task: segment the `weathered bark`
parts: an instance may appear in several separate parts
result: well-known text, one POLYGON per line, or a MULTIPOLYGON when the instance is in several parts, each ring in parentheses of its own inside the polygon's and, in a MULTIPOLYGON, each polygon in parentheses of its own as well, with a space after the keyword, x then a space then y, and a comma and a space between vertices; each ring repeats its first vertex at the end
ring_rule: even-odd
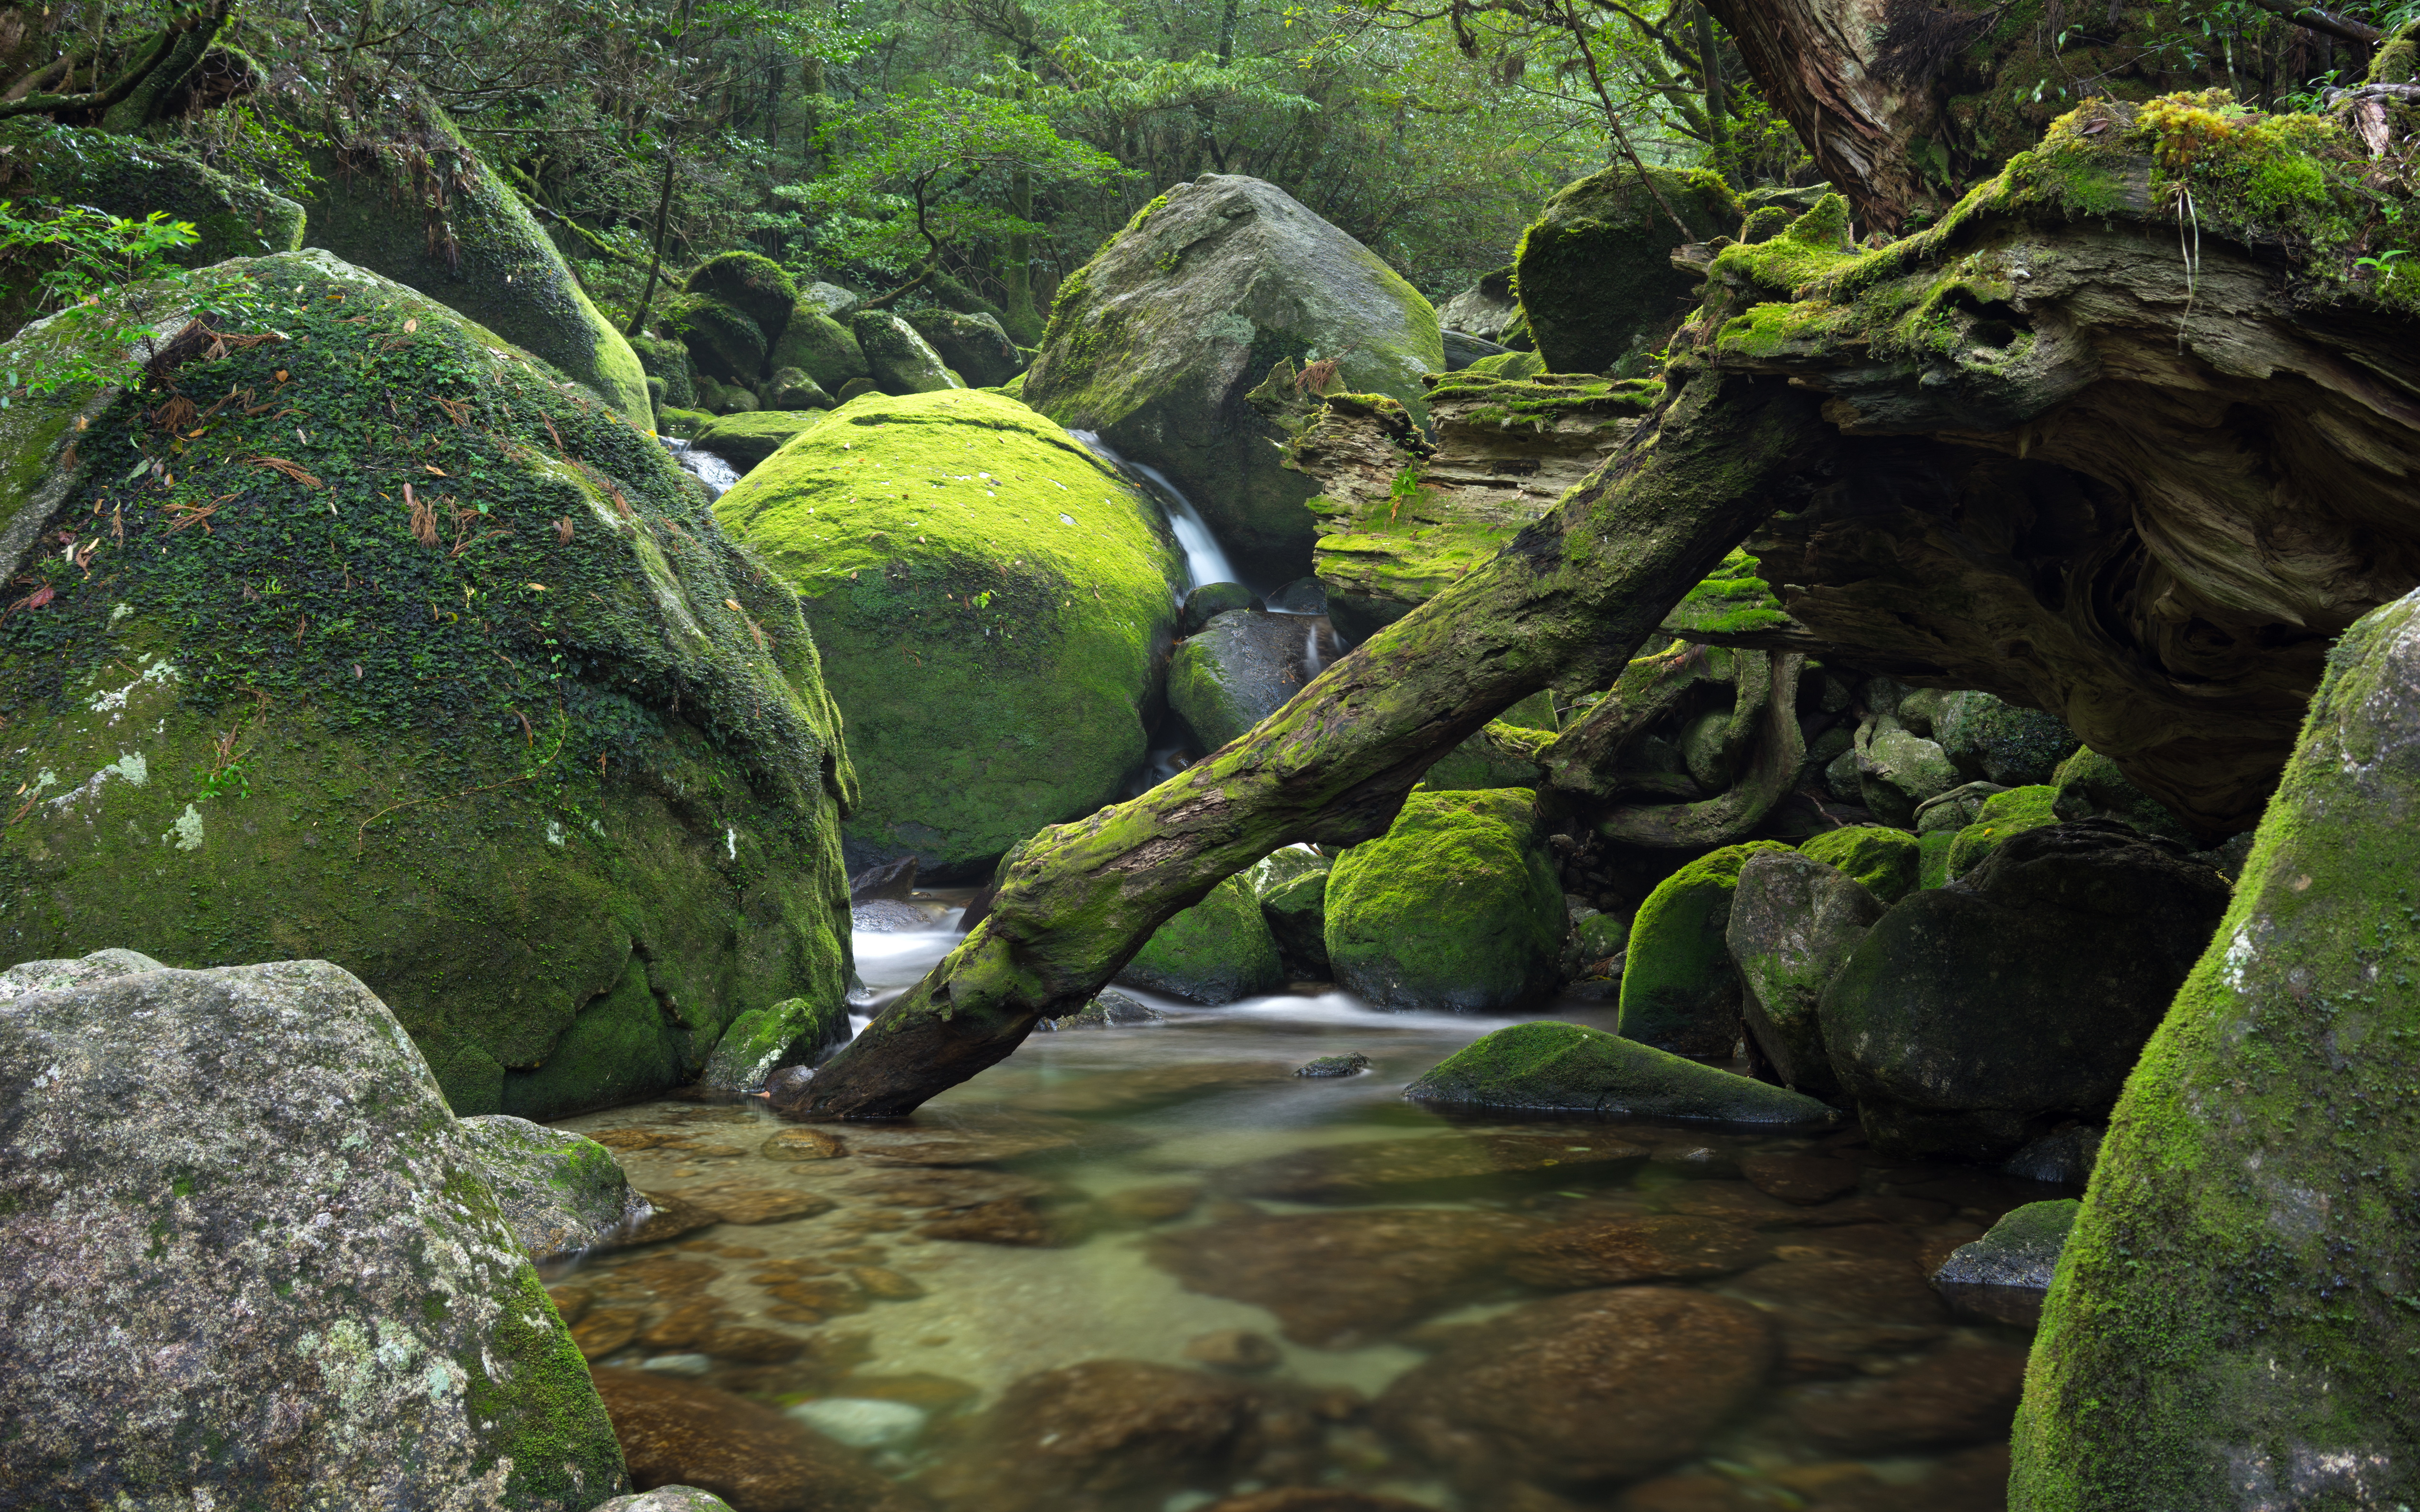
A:
POLYGON ((1796 690, 1805 657, 1790 654, 1765 655, 1740 653, 1756 663, 1739 668, 1733 723, 1755 742, 1753 759, 1730 788, 1717 796, 1695 803, 1623 806, 1598 818, 1596 831, 1608 839, 1627 843, 1668 848, 1725 845, 1745 839, 1792 790, 1807 752, 1795 710, 1796 690))
POLYGON ((1880 64, 1878 47, 1888 30, 1894 0, 1706 0, 1706 7, 1731 34, 1749 73, 1776 110, 1791 121, 1825 177, 1857 207, 1860 217, 1895 229, 1925 193, 1909 158, 1909 140, 1926 130, 1937 112, 1928 88, 1900 85, 1880 64))
POLYGON ((1811 398, 1789 385, 1696 369, 1678 378, 1667 404, 1600 472, 1493 560, 1330 668, 1276 715, 1148 795, 1037 835, 1012 864, 990 915, 952 955, 817 1074, 801 1114, 810 1118, 898 1117, 1013 1052, 1039 1016, 1071 1011, 1103 987, 1162 922, 1276 847, 1301 841, 1350 844, 1381 833, 1428 764, 1505 709, 1553 681, 1611 680, 1684 592, 1713 568, 1823 446, 1811 398))

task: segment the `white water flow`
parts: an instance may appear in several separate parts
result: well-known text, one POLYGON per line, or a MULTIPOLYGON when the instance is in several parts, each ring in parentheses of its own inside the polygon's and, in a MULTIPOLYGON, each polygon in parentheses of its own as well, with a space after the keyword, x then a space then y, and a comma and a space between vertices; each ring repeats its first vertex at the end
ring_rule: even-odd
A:
POLYGON ((1236 582, 1241 580, 1204 520, 1187 496, 1156 468, 1125 458, 1092 431, 1072 428, 1068 433, 1109 466, 1140 480, 1167 511, 1173 534, 1185 555, 1188 579, 1187 590, 1216 582, 1236 582))
POLYGON ((714 454, 698 449, 691 441, 663 436, 660 440, 679 466, 704 482, 718 498, 738 480, 739 473, 727 460, 714 454))

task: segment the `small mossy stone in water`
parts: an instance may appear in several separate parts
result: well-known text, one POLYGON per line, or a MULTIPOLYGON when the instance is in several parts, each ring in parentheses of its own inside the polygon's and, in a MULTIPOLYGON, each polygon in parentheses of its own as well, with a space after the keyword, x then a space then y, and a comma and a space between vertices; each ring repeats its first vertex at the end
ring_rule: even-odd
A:
MULTIPOLYGON (((30 776, 73 773, 74 802, 39 805, 0 836, 0 949, 14 957, 55 956, 95 934, 144 940, 161 957, 198 966, 287 955, 331 960, 361 975, 411 1034, 457 1111, 549 1119, 688 1082, 737 1012, 845 980, 838 810, 856 784, 796 601, 700 510, 690 479, 644 431, 443 304, 317 250, 224 265, 211 279, 250 286, 292 340, 191 358, 178 382, 313 394, 313 425, 225 409, 178 479, 220 502, 206 551, 123 482, 142 455, 131 395, 80 438, 73 506, 121 505, 126 539, 98 547, 92 580, 48 566, 56 599, 0 622, 0 661, 18 693, 8 732, 30 776), (330 504, 355 478, 416 476, 445 525, 426 546, 395 517, 330 504), (209 766, 236 702, 248 706, 244 784, 208 797, 185 779, 209 766), (162 909, 126 883, 132 867, 158 887, 208 892, 210 910, 162 909), (488 610, 456 622, 428 609, 470 594, 488 610), (735 935, 731 920, 758 911, 784 927, 735 935), (294 574, 295 552, 350 572, 294 574), (314 482, 247 463, 274 455, 314 482), (241 658, 208 653, 245 645, 284 648, 241 658)), ((0 412, 0 474, 45 476, 47 442, 11 430, 12 418, 73 412, 29 401, 0 412)), ((58 326, 19 335, 0 357, 31 369, 70 357, 58 326)))
POLYGON ((1801 842, 1799 850, 1808 857, 1842 871, 1887 907, 1919 887, 1922 846, 1919 838, 1900 829, 1876 825, 1854 825, 1832 830, 1801 842))
POLYGON ((760 464, 791 440, 821 424, 828 417, 826 411, 768 409, 723 416, 698 429, 689 439, 701 448, 727 459, 743 472, 760 464))
POLYGON ((794 283, 779 264, 760 254, 737 250, 706 260, 690 274, 684 287, 688 293, 701 295, 741 311, 756 323, 769 343, 781 336, 799 296, 794 283))
POLYGON ((1113 991, 1105 991, 1098 995, 1078 1012, 1039 1022, 1037 1026, 1061 1031, 1117 1028, 1151 1026, 1166 1022, 1167 1016, 1126 995, 1113 991))
POLYGON ((1115 979, 1122 983, 1213 1006, 1280 990, 1286 982, 1276 947, 1256 898, 1241 876, 1222 880, 1202 901, 1163 923, 1115 979))
POLYGON ((1336 860, 1325 888, 1326 945, 1335 981, 1380 1009, 1501 1013, 1533 1001, 1556 986, 1568 920, 1565 900, 1544 842, 1531 790, 1499 789, 1476 792, 1412 792, 1385 836, 1353 846, 1336 860))
POLYGON ((1260 903, 1289 980, 1327 980, 1333 971, 1326 942, 1326 895, 1331 864, 1322 857, 1320 866, 1299 872, 1261 893, 1260 903))
POLYGON ((1651 892, 1633 921, 1621 991, 1620 1031, 1623 1037, 1675 1054, 1714 1057, 1729 1056, 1741 1035, 1742 986, 1726 941, 1733 893, 1746 859, 1761 851, 1791 851, 1781 842, 1762 841, 1721 848, 1679 869, 1651 892))
POLYGON ((1327 610, 1327 595, 1324 585, 1314 577, 1302 577, 1287 582, 1272 592, 1267 598, 1266 607, 1274 612, 1299 615, 1325 615, 1327 610))
POLYGON ((1492 1031, 1420 1076, 1404 1093, 1409 1101, 1506 1112, 1578 1113, 1766 1127, 1818 1128, 1838 1125, 1844 1115, 1813 1098, 1692 1061, 1597 1029, 1556 1021, 1540 1021, 1492 1031))
POLYGON ((2052 808, 2060 820, 2093 818, 2112 819, 2150 834, 2192 843, 2195 837, 2165 807, 2138 789, 2111 758, 2084 748, 2058 765, 2050 784, 2056 790, 2052 808))
POLYGON ((485 1172, 503 1216, 533 1262, 571 1257, 617 1239, 645 1218, 645 1208, 610 1149, 593 1140, 507 1115, 463 1118, 457 1127, 464 1149, 485 1172))
POLYGON ((9 999, 0 1016, 0 1160, 9 1184, 0 1258, 10 1286, 8 1359, 0 1371, 0 1499, 24 1507, 311 1505, 334 1487, 373 1488, 392 1506, 463 1506, 479 1487, 489 1504, 549 1512, 583 1512, 628 1487, 620 1448, 583 1364, 424 1061, 392 1013, 355 977, 322 960, 209 969, 134 971, 9 999), (183 1360, 203 1387, 163 1388, 160 1361, 183 1360))
POLYGON ((2075 1124, 2049 1133, 2024 1146, 1999 1167, 2003 1174, 2026 1180, 2078 1188, 2087 1185, 2105 1134, 2101 1130, 2086 1124, 2075 1124))
POLYGON ((886 393, 900 396, 966 387, 951 372, 932 347, 904 319, 889 311, 858 311, 850 319, 850 329, 865 357, 875 379, 886 393))
POLYGON ((914 854, 931 881, 980 881, 1005 851, 1047 826, 1092 812, 1113 799, 1147 753, 1143 717, 1174 623, 1169 583, 1178 565, 1156 507, 1053 423, 1001 394, 958 390, 900 397, 864 394, 831 413, 746 475, 715 503, 716 517, 798 592, 819 649, 820 672, 847 721, 848 739, 867 780, 843 835, 851 870, 914 854))
POLYGON ((662 1486, 644 1492, 615 1498, 597 1506, 593 1512, 734 1512, 729 1504, 708 1491, 687 1486, 662 1486))
POLYGON ((1947 693, 1933 717, 1931 734, 1951 763, 1966 775, 2010 788, 2049 783, 2059 763, 2079 748, 2074 735, 2055 715, 2010 704, 1986 692, 1969 689, 1947 693))
POLYGON ((802 301, 791 314, 782 335, 769 351, 768 363, 773 369, 798 368, 827 391, 837 394, 851 379, 868 378, 872 371, 855 335, 848 327, 823 310, 802 301))
POLYGON ((2044 785, 2012 789, 1987 798, 1980 806, 1975 822, 1958 832, 1949 851, 1947 874, 1951 881, 1962 878, 1978 866, 1994 848, 2016 834, 2061 823, 2054 809, 2056 789, 2044 785))
POLYGON ((1934 1271, 1933 1281, 1939 1287, 1985 1286, 2023 1288, 2039 1293, 2046 1291, 2068 1237, 2082 1209, 2081 1201, 2071 1198, 2030 1203, 2009 1211, 1980 1239, 1959 1247, 1934 1271))
POLYGON ((1261 609, 1266 607, 1260 597, 1243 585, 1231 582, 1203 584, 1192 590, 1185 598, 1180 622, 1180 634, 1189 637, 1198 633, 1218 615, 1236 609, 1261 609))
POLYGON ((738 1015, 722 1034, 701 1074, 701 1084, 717 1092, 752 1092, 761 1088, 774 1072, 786 1066, 811 1063, 848 1040, 848 1014, 845 1001, 836 996, 822 1000, 798 996, 738 1015))
POLYGON ((1345 1053, 1316 1057, 1295 1071, 1294 1075, 1302 1078, 1329 1078, 1350 1076, 1370 1067, 1369 1057, 1356 1053, 1345 1053))
POLYGON ((1885 911, 1885 905, 1849 875, 1806 855, 1776 851, 1750 856, 1742 869, 1725 936, 1742 982, 1742 1014, 1748 1032, 1785 1086, 1818 1096, 1831 1097, 1838 1088, 1823 1040, 1818 1012, 1822 994, 1857 942, 1885 911))

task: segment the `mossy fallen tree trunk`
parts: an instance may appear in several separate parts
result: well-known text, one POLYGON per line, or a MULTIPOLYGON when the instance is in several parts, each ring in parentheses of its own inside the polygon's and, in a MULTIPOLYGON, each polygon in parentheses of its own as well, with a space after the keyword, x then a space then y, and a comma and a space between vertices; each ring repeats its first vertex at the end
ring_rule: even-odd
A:
POLYGON ((1202 898, 1214 885, 1280 846, 1300 841, 1352 843, 1381 833, 1427 765, 1513 703, 1550 684, 1605 686, 1668 613, 1781 498, 1781 486, 1824 445, 1813 396, 1782 383, 1699 368, 1677 374, 1669 401, 1604 469, 1493 560, 1343 658, 1253 731, 1143 796, 1038 834, 1012 865, 991 913, 964 944, 818 1073, 799 1112, 810 1119, 898 1117, 1010 1054, 1041 1015, 1074 1011, 1104 986, 1163 921, 1202 898))
POLYGON ((2390 1508, 2420 1502, 2420 1414, 2413 1402, 2420 1337, 2420 1153, 2411 1130, 2420 1112, 2413 1047, 2420 1042, 2420 911, 2414 911, 2413 832, 2420 781, 2420 593, 2368 614, 2341 640, 2220 929, 2133 1073, 2048 1297, 2016 1431, 2010 1507, 2023 1512, 2162 1512, 2173 1508, 2390 1508))

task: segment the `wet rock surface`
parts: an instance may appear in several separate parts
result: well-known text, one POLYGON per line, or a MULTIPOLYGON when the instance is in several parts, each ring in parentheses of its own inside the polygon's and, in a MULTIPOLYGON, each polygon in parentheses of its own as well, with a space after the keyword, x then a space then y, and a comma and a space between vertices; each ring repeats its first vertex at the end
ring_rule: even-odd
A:
POLYGON ((676 1485, 699 1488, 724 1499, 737 1512, 917 1512, 921 1501, 863 1465, 854 1455, 778 1412, 709 1386, 643 1371, 598 1368, 594 1375, 629 1463, 632 1481, 644 1489, 676 1485))
POLYGON ((1507 1179, 1535 1175, 1598 1180, 1642 1164, 1649 1150, 1601 1132, 1575 1131, 1567 1134, 1508 1134, 1362 1142, 1304 1150, 1233 1168, 1218 1177, 1219 1189, 1240 1196, 1306 1202, 1345 1202, 1477 1186, 1500 1190, 1507 1179))
POLYGON ((1692 1280, 1732 1273, 1749 1268, 1772 1255, 1774 1241, 1741 1223, 1680 1215, 1615 1217, 1567 1223, 1530 1237, 1518 1245, 1507 1266, 1508 1274, 1528 1284, 1551 1288, 1596 1288, 1660 1280, 1692 1280))
POLYGON ((921 1479, 918 1485, 945 1505, 975 1512, 1019 1512, 1045 1507, 1077 1512, 1129 1504, 1122 1498, 1143 1490, 1171 1491, 1190 1484, 1226 1480, 1257 1451, 1257 1399, 1247 1386, 1205 1373, 1129 1361, 1103 1360, 1056 1370, 1018 1382, 1000 1406, 970 1427, 964 1447, 921 1479))
POLYGON ((1466 1487, 1509 1479, 1577 1482, 1637 1476, 1686 1457, 1761 1387, 1775 1354, 1770 1324, 1753 1306, 1703 1293, 1652 1288, 1584 1292, 1526 1306, 1489 1320, 1395 1382, 1375 1405, 1378 1418, 1466 1487))
POLYGON ((457 1137, 483 1167, 505 1221, 534 1262, 562 1258, 616 1240, 650 1216, 650 1211, 607 1149, 592 1140, 508 1116, 489 1115, 460 1119, 457 1137))

